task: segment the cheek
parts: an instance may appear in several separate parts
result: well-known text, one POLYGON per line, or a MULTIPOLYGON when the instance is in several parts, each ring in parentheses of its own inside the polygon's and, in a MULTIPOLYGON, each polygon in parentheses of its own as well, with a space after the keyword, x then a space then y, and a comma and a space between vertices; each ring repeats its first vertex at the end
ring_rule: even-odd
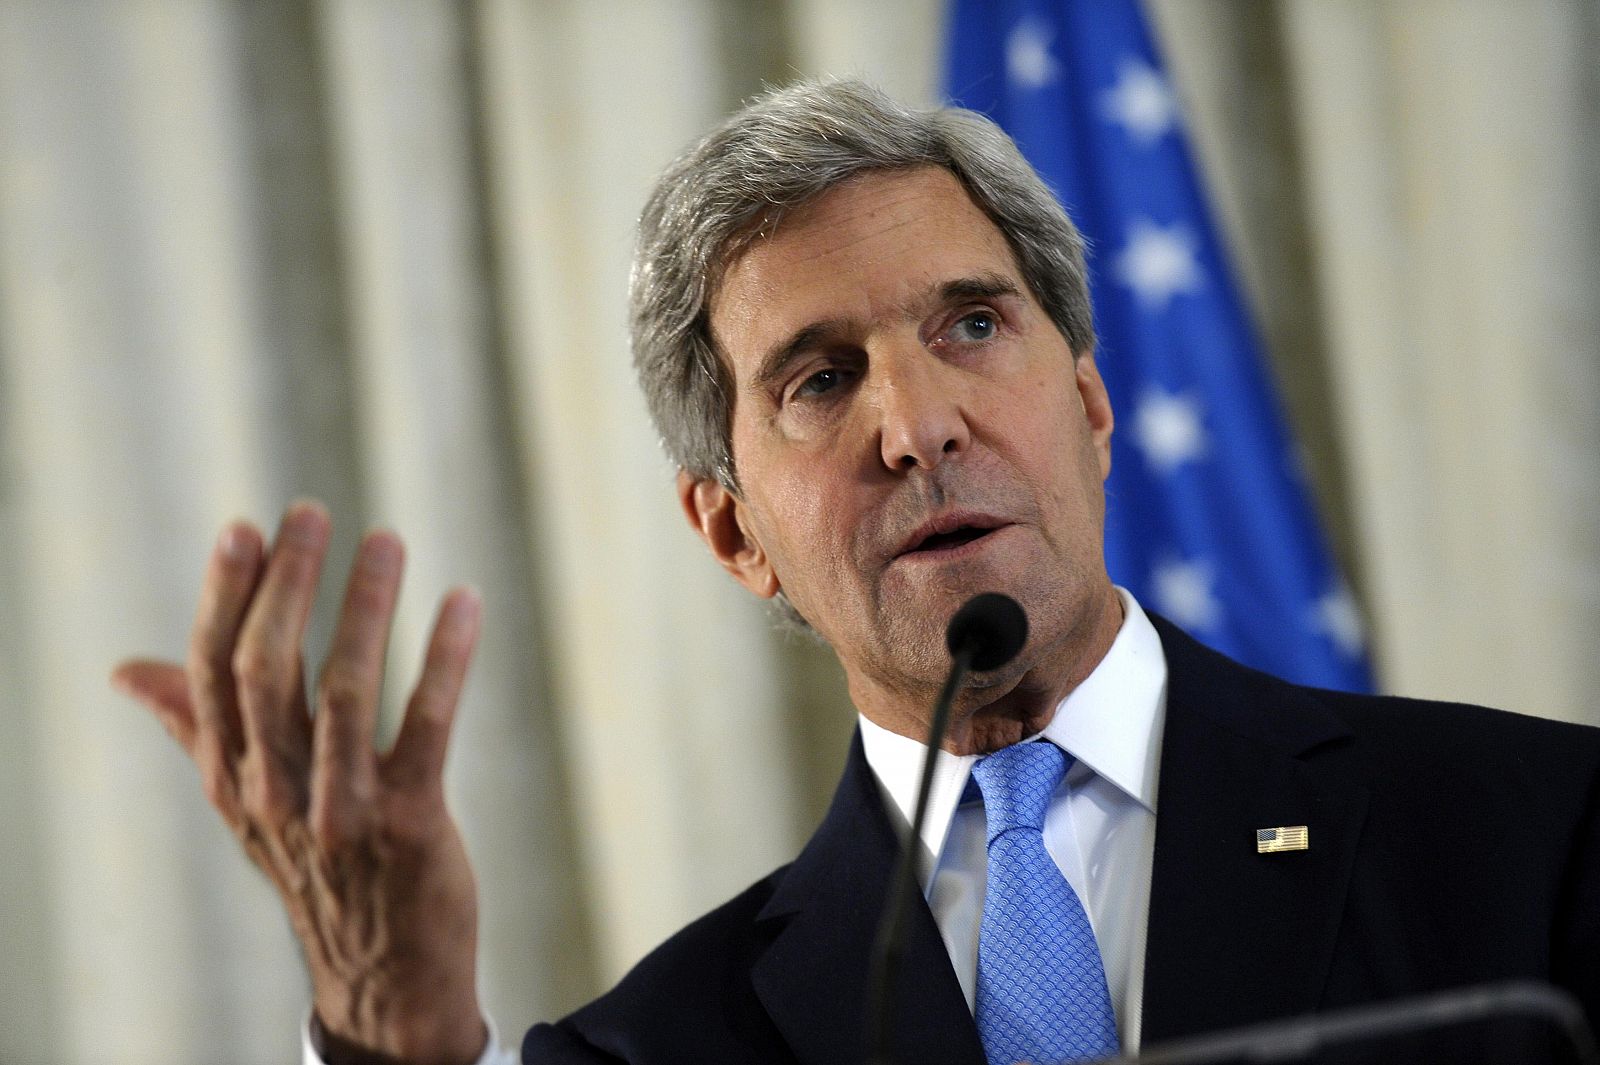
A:
POLYGON ((832 443, 808 450, 774 442, 762 427, 736 426, 733 436, 737 454, 747 458, 739 467, 754 532, 784 592, 810 618, 815 607, 825 610, 850 578, 852 536, 860 515, 852 510, 838 454, 842 433, 830 438, 832 443))
POLYGON ((1069 517, 1075 538, 1082 535, 1084 523, 1098 523, 1103 512, 1103 485, 1105 471, 1076 392, 1059 387, 1049 388, 1041 381, 1034 396, 1050 397, 1049 401, 1024 405, 1012 415, 1021 445, 1017 460, 1027 465, 1029 479, 1036 485, 1046 506, 1058 515, 1069 517))
POLYGON ((1064 467, 1073 465, 1089 439, 1083 413, 1072 391, 1062 388, 1060 381, 1045 373, 1030 374, 1019 394, 1023 398, 1005 412, 1006 424, 1038 465, 1052 467, 1057 474, 1066 472, 1064 467))
POLYGON ((819 615, 830 614, 842 599, 854 598, 850 588, 857 582, 853 544, 861 515, 853 511, 842 492, 830 490, 825 484, 790 483, 778 492, 769 494, 763 521, 768 533, 768 556, 787 595, 816 623, 819 615))
POLYGON ((835 548, 832 530, 829 525, 831 511, 827 504, 829 493, 820 486, 793 477, 783 478, 774 477, 769 481, 762 512, 764 531, 775 555, 783 562, 791 566, 808 566, 816 564, 813 556, 831 554, 835 548))

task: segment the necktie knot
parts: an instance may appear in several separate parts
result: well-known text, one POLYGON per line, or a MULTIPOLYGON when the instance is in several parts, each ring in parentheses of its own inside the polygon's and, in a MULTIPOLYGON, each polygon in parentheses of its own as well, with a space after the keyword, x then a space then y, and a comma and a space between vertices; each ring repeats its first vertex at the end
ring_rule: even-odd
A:
POLYGON ((1013 744, 984 758, 974 765, 972 773, 983 795, 988 843, 992 844, 1004 832, 1018 828, 1042 830, 1049 802, 1067 769, 1069 760, 1063 751, 1049 741, 1013 744))

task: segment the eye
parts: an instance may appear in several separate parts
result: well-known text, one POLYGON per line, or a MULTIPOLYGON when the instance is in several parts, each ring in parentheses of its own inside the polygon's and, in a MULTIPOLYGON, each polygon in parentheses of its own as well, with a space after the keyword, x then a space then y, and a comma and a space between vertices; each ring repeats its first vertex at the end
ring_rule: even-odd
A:
POLYGON ((839 388, 846 380, 846 371, 837 367, 828 367, 812 374, 801 382, 793 392, 793 398, 806 398, 822 396, 839 388))
POLYGON ((952 330, 958 340, 973 342, 991 340, 997 333, 999 325, 998 317, 990 311, 982 310, 969 313, 956 322, 952 330))

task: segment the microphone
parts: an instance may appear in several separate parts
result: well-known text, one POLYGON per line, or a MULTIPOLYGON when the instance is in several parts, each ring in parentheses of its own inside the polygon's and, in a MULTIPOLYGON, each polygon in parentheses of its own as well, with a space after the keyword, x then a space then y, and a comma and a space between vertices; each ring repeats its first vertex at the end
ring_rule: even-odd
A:
POLYGON ((965 657, 967 668, 979 671, 990 671, 1003 665, 1020 652, 1026 640, 1028 629, 1026 614, 1014 599, 999 593, 983 593, 972 598, 953 615, 946 631, 946 645, 953 659, 959 663, 965 657))
POLYGON ((1028 625, 1025 612, 1014 599, 999 593, 982 593, 967 601, 952 617, 946 629, 946 645, 952 659, 951 669, 934 707, 918 787, 914 818, 904 837, 872 953, 868 989, 868 1065, 888 1065, 892 1060, 889 1050, 889 996, 904 947, 905 914, 917 896, 915 857, 927 811, 934 763, 948 727, 951 705, 962 680, 970 670, 990 671, 1006 664, 1020 652, 1027 639, 1028 625))

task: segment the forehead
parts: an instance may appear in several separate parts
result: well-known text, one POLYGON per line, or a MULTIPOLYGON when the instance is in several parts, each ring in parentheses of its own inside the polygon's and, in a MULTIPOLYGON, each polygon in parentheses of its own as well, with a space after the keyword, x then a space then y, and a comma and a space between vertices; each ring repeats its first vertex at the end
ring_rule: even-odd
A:
POLYGON ((941 167, 928 167, 905 171, 871 172, 852 179, 784 215, 770 231, 756 238, 727 266, 710 306, 712 338, 736 373, 770 343, 819 322, 867 324, 887 316, 912 313, 952 281, 980 276, 1003 277, 1025 290, 1008 241, 953 174, 941 167))

